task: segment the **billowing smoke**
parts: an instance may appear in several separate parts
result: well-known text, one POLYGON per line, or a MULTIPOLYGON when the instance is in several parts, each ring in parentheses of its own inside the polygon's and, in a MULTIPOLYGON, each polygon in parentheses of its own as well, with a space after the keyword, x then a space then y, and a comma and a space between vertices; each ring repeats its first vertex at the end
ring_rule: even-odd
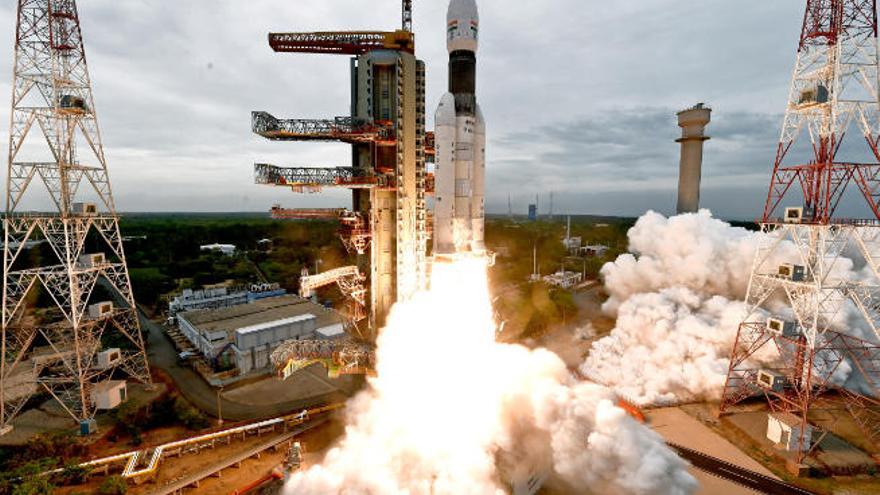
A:
POLYGON ((638 293, 628 298, 619 308, 617 324, 610 335, 595 342, 582 368, 583 374, 602 383, 614 386, 615 390, 637 403, 659 405, 697 399, 712 399, 720 397, 729 363, 728 357, 734 342, 737 328, 745 313, 744 303, 719 296, 706 297, 686 288, 664 288, 660 292, 638 293))
POLYGON ((614 389, 638 404, 664 404, 697 399, 714 399, 720 397, 737 328, 745 315, 743 300, 747 287, 750 268, 762 234, 735 227, 712 217, 707 209, 695 214, 686 214, 668 218, 651 211, 642 216, 628 233, 630 254, 625 254, 602 268, 601 273, 609 297, 602 309, 617 319, 616 325, 609 335, 596 341, 581 368, 583 374, 614 389))
MULTIPOLYGON (((614 389, 636 403, 660 405, 688 401, 720 398, 737 330, 747 313, 744 299, 756 251, 761 243, 767 243, 766 234, 735 227, 712 217, 708 210, 667 218, 654 212, 644 214, 628 233, 630 254, 625 254, 602 268, 601 272, 609 297, 602 309, 618 319, 609 335, 595 342, 580 369, 583 374, 614 389)), ((831 323, 838 329, 864 338, 868 335, 855 306, 848 302, 831 323)), ((845 255, 835 259, 829 279, 863 279, 871 274, 845 255)), ((765 266, 771 267, 800 259, 793 243, 782 240, 765 266)), ((794 318, 790 308, 780 299, 768 301, 769 309, 778 316, 794 318)), ((844 362, 833 377, 835 382, 843 384, 852 368, 844 362)), ((769 345, 762 353, 752 357, 756 362, 770 362, 777 358, 769 345)), ((762 312, 751 317, 760 319, 767 316, 762 312)))
POLYGON ((433 267, 431 290, 395 306, 378 341, 378 374, 364 391, 348 404, 346 434, 339 444, 328 452, 321 464, 295 474, 284 488, 288 494, 499 494, 508 492, 508 482, 545 471, 576 493, 691 494, 697 485, 682 461, 666 447, 659 437, 615 406, 615 395, 602 385, 576 382, 559 358, 546 350, 530 351, 521 346, 497 344, 483 261, 465 260, 433 267))
POLYGON ((749 272, 761 234, 736 227, 712 217, 711 213, 705 209, 695 214, 686 214, 667 218, 651 210, 643 215, 628 233, 630 254, 624 254, 602 268, 601 274, 610 297, 602 308, 613 315, 622 303, 636 294, 657 292, 665 288, 684 288, 699 294, 721 296, 731 299, 742 299, 747 288, 749 272))

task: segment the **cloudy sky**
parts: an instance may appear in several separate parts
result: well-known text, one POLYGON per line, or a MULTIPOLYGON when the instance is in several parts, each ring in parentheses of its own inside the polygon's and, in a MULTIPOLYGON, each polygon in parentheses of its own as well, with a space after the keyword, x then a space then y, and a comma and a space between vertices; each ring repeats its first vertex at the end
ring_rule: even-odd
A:
MULTIPOLYGON (((506 213, 509 193, 516 211, 525 212, 526 204, 541 192, 542 211, 554 190, 556 212, 635 215, 649 208, 668 213, 674 208, 678 166, 676 110, 704 101, 714 108, 704 162, 703 204, 726 218, 755 218, 766 189, 795 53, 804 0, 765 1, 591 0, 480 0, 482 37, 478 60, 478 97, 488 122, 488 212, 506 213)), ((275 202, 290 206, 346 206, 348 196, 342 191, 306 196, 253 184, 252 163, 258 160, 283 165, 348 165, 349 147, 343 144, 272 143, 250 134, 250 110, 266 110, 283 117, 323 118, 346 114, 349 105, 347 56, 275 54, 266 45, 268 31, 395 29, 400 22, 398 0, 123 0, 79 0, 79 8, 98 111, 118 207, 124 211, 264 211, 275 202)), ((428 63, 428 108, 434 109, 446 86, 445 0, 416 0, 415 15, 418 55, 428 63)), ((11 55, 15 21, 14 2, 4 2, 0 10, 0 40, 6 40, 11 55)), ((10 94, 11 56, 0 59, 0 94, 10 94)), ((1 109, 2 136, 7 136, 8 106, 1 109)))

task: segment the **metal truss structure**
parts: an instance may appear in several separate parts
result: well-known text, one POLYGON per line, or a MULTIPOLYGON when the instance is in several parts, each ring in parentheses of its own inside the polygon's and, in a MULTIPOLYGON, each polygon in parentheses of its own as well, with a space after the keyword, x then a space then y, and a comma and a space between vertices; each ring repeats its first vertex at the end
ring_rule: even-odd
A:
MULTIPOLYGON (((319 192, 325 187, 341 187, 349 189, 367 189, 376 188, 385 189, 392 188, 395 182, 394 178, 379 174, 374 174, 371 170, 351 167, 281 167, 268 164, 256 163, 254 167, 255 184, 288 187, 294 192, 298 193, 309 192, 319 192)), ((434 175, 428 172, 422 166, 421 182, 424 186, 424 194, 429 195, 434 194, 434 175)))
POLYGON ((415 45, 412 30, 412 0, 402 0, 402 29, 394 32, 376 31, 346 32, 277 33, 269 33, 269 44, 272 49, 278 52, 359 55, 375 50, 384 49, 413 53, 415 45))
POLYGON ((18 0, 6 208, 4 219, 2 326, 2 351, 0 357, 0 427, 5 431, 33 394, 44 392, 56 399, 70 416, 80 421, 95 417, 95 391, 99 385, 123 374, 148 385, 151 380, 131 287, 96 115, 75 0, 18 0), (34 178, 43 184, 54 209, 51 213, 19 213, 24 193, 34 189, 34 178), (30 135, 39 135, 47 160, 40 163, 19 159, 30 135), (122 307, 96 300, 92 293, 99 283, 122 307), (35 242, 48 244, 52 256, 32 256, 26 249, 35 242), (82 202, 86 193, 97 199, 95 203, 82 202), (85 142, 83 157, 78 153, 77 142, 85 142), (35 307, 40 297, 51 307, 35 307), (80 186, 84 183, 90 186, 81 196, 80 186))
POLYGON ((357 328, 356 323, 366 316, 366 295, 367 291, 365 285, 366 277, 362 274, 357 266, 345 266, 312 275, 303 275, 300 279, 300 287, 299 296, 306 298, 311 297, 316 289, 330 285, 335 284, 348 300, 348 316, 353 326, 357 328))
POLYGON ((878 86, 878 57, 876 0, 808 0, 781 136, 778 144, 771 183, 763 216, 765 222, 773 219, 786 193, 797 183, 804 200, 808 222, 825 223, 830 221, 849 183, 854 182, 865 199, 875 219, 880 219, 880 131, 880 117, 877 110, 878 86), (865 139, 863 145, 873 159, 869 164, 838 159, 838 155, 844 138, 853 126, 865 139), (786 160, 793 145, 805 131, 809 137, 813 156, 808 163, 787 164, 786 160))
POLYGON ((389 130, 388 126, 378 122, 359 121, 350 117, 337 117, 331 120, 321 119, 278 119, 267 112, 255 110, 252 114, 252 131, 256 134, 271 140, 316 141, 340 141, 350 143, 380 143, 386 141, 393 145, 393 133, 389 130))
POLYGON ((276 204, 270 211, 271 217, 275 219, 286 220, 314 220, 318 219, 329 220, 337 220, 340 225, 337 234, 349 254, 365 255, 370 245, 371 232, 367 221, 362 213, 343 209, 328 208, 324 209, 288 209, 282 208, 276 204))
POLYGON ((292 340, 279 345, 272 353, 270 357, 271 362, 275 367, 279 376, 286 379, 299 370, 316 363, 322 364, 328 371, 331 377, 350 374, 375 374, 376 359, 374 345, 351 342, 352 341, 304 340, 292 340))
POLYGON ((384 49, 414 52, 414 38, 412 33, 407 31, 381 32, 323 32, 301 33, 269 33, 269 45, 275 52, 357 55, 365 53, 371 50, 384 49))
POLYGON ((254 164, 255 184, 282 186, 289 187, 296 192, 301 192, 306 189, 319 192, 322 187, 343 187, 351 189, 367 189, 375 187, 386 187, 385 177, 374 175, 367 170, 350 167, 335 167, 331 168, 309 167, 281 167, 265 164, 254 164))
POLYGON ((873 157, 878 158, 880 110, 878 84, 877 21, 875 0, 808 0, 799 45, 798 57, 762 222, 762 240, 755 257, 745 301, 748 313, 738 330, 720 407, 722 414, 747 397, 764 396, 772 413, 783 413, 799 422, 791 433, 798 436, 795 460, 800 464, 814 450, 843 411, 848 411, 870 441, 880 445, 880 258, 880 219, 877 176, 880 164, 839 160, 837 155, 849 127, 856 122, 873 157), (864 220, 840 219, 833 215, 850 180, 856 183, 874 218, 864 220), (803 130, 808 133, 814 154, 807 164, 784 165, 783 161, 803 130), (776 211, 788 191, 795 188, 798 201, 780 220, 776 211), (823 417, 832 418, 820 427, 823 417))
MULTIPOLYGON (((357 253, 360 272, 369 275, 369 327, 377 332, 394 302, 407 298, 426 285, 426 255, 428 234, 426 196, 432 193, 434 181, 425 164, 435 157, 433 134, 425 130, 425 63, 416 59, 412 20, 412 0, 402 0, 402 28, 393 32, 377 31, 280 33, 269 34, 269 46, 277 52, 355 55, 351 60, 352 104, 351 117, 341 117, 331 120, 278 119, 265 112, 252 112, 253 132, 268 139, 284 141, 339 141, 352 145, 352 167, 317 168, 305 167, 282 168, 261 164, 255 165, 256 183, 288 187, 295 192, 318 192, 325 187, 344 187, 352 190, 352 214, 340 217, 340 237, 349 253, 357 253)), ((362 310, 363 306, 356 301, 352 309, 362 310)))

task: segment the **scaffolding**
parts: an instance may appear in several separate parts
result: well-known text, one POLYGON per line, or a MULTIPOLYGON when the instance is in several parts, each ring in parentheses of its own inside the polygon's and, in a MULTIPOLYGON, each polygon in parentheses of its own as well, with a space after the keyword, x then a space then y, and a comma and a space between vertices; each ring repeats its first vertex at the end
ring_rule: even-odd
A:
POLYGON ((347 299, 347 316, 350 321, 352 328, 361 333, 357 323, 366 316, 366 289, 365 285, 366 277, 362 274, 357 266, 345 266, 312 275, 304 273, 300 280, 300 288, 299 295, 304 298, 310 298, 318 288, 336 284, 340 291, 347 299))
POLYGON ((0 429, 8 432, 15 417, 34 394, 44 392, 58 401, 69 415, 80 422, 94 418, 96 410, 94 391, 120 371, 140 383, 151 384, 150 374, 129 277, 97 119, 75 0, 18 0, 9 154, 3 255, 2 346, 0 362, 0 429), (42 182, 54 211, 45 213, 21 213, 21 203, 26 192, 35 190, 34 183, 42 182), (42 162, 24 161, 19 158, 32 133, 50 159, 42 162), (26 253, 30 241, 44 241, 55 256, 34 261, 26 253), (119 307, 109 302, 96 301, 93 292, 98 284, 111 293, 119 307), (21 376, 28 376, 29 386, 9 386, 21 376), (51 307, 35 308, 39 293, 51 307), (83 200, 87 194, 97 198, 94 204, 83 200), (104 349, 109 341, 121 349, 104 349), (79 187, 84 183, 90 186, 84 194, 79 187))
POLYGON ((283 343, 272 352, 270 359, 275 367, 279 377, 286 379, 299 370, 317 363, 325 367, 331 377, 354 374, 375 374, 375 347, 369 344, 357 343, 349 341, 316 340, 310 341, 300 341, 294 340, 283 343))

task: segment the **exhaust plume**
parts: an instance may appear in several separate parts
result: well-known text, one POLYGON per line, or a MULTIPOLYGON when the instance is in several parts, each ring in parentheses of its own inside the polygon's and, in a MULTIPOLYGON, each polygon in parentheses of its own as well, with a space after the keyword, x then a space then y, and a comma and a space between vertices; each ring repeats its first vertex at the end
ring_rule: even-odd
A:
POLYGON ((686 494, 694 492, 697 482, 687 473, 685 463, 664 445, 660 437, 615 406, 615 396, 608 388, 590 383, 578 383, 557 356, 548 351, 496 343, 484 261, 467 259, 434 264, 431 289, 395 306, 377 343, 378 374, 365 390, 348 403, 346 435, 319 464, 293 475, 285 487, 285 494, 506 494, 511 478, 525 479, 538 468, 545 468, 554 478, 578 493, 648 494, 686 494))

